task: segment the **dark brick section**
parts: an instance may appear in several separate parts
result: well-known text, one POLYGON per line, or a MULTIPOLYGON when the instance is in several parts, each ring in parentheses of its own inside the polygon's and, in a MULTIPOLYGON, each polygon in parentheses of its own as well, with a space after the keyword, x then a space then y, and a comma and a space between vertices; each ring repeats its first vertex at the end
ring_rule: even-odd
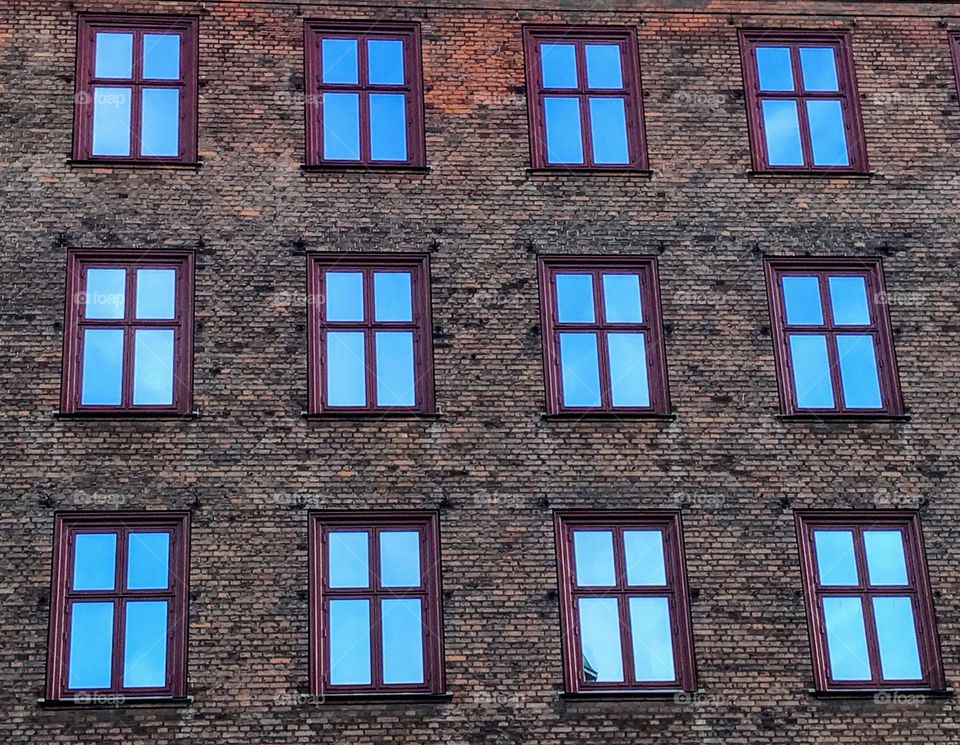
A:
POLYGON ((960 29, 956 5, 927 3, 739 2, 554 3, 555 11, 503 0, 424 7, 331 6, 301 2, 117 2, 13 0, 0 13, 0 247, 0 577, 0 741, 13 745, 205 743, 709 743, 956 743, 960 726, 954 699, 831 701, 814 699, 793 509, 917 507, 921 512, 948 686, 960 677, 958 444, 960 300, 960 112, 946 35, 960 29), (117 508, 192 511, 189 706, 56 710, 38 706, 44 683, 54 511, 117 508), (307 692, 307 510, 440 508, 448 703, 324 705, 297 697, 307 692), (563 700, 552 508, 682 508, 700 693, 691 702, 563 700), (196 249, 195 404, 199 418, 156 421, 58 419, 66 248, 196 249), (307 420, 305 280, 305 251, 431 252, 438 419, 307 420), (535 257, 540 253, 658 254, 673 420, 545 421, 535 257), (882 256, 908 421, 805 423, 780 420, 762 262, 763 255, 882 256), (70 167, 76 11, 192 12, 200 15, 199 171, 70 167), (302 39, 304 18, 415 21, 422 25, 427 172, 304 172, 302 39), (524 22, 631 25, 638 29, 651 176, 530 174, 521 30, 524 22), (851 30, 872 176, 867 179, 751 177, 736 29, 756 26, 851 30))

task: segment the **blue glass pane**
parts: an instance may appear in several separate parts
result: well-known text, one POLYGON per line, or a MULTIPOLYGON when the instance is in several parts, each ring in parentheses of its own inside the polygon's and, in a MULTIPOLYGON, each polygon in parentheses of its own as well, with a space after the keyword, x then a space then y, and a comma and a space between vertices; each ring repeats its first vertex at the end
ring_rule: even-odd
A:
POLYGON ((822 335, 800 335, 790 334, 789 345, 796 402, 797 408, 833 408, 834 400, 830 375, 826 341, 826 337, 822 335))
POLYGON ((369 586, 369 556, 368 533, 364 531, 332 531, 327 534, 329 560, 328 579, 330 588, 361 588, 369 586))
POLYGON ((340 160, 360 160, 359 132, 359 96, 355 93, 323 93, 323 157, 327 159, 340 160))
POLYGON ((559 338, 563 405, 567 407, 587 407, 600 405, 599 368, 596 333, 560 333, 559 338))
POLYGON ((755 47, 760 91, 794 91, 794 84, 790 56, 790 51, 788 47, 755 47))
POLYGON ((89 319, 119 319, 124 317, 125 305, 125 291, 126 271, 122 269, 102 269, 90 268, 86 272, 85 317, 89 319))
POLYGON ((404 82, 403 41, 397 40, 370 39, 368 43, 368 80, 370 84, 393 85, 402 85, 404 82))
POLYGON ((358 80, 358 68, 357 41, 353 39, 331 38, 323 38, 321 44, 322 70, 322 79, 324 83, 356 84, 358 80))
POLYGON ((364 317, 363 304, 363 275, 359 272, 326 272, 324 276, 325 284, 325 312, 327 321, 362 321, 364 317))
POLYGON ((374 272, 374 316, 376 321, 412 321, 412 311, 411 274, 407 272, 374 272))
POLYGON ((123 669, 123 685, 127 687, 163 687, 166 682, 168 602, 161 600, 127 601, 126 606, 123 669))
POLYGON ((817 530, 813 532, 819 582, 824 586, 854 586, 858 584, 858 574, 854 550, 853 535, 851 531, 843 530, 817 530))
POLYGON ((423 661, 423 634, 421 600, 417 598, 404 598, 400 599, 383 599, 381 603, 382 620, 383 680, 384 684, 419 683, 424 682, 423 661))
POLYGON ((638 274, 610 274, 604 273, 602 277, 605 320, 609 323, 642 323, 642 308, 640 292, 640 282, 638 274))
POLYGON ((672 681, 676 678, 675 670, 669 604, 667 597, 630 597, 629 602, 629 609, 634 658, 634 670, 637 681, 672 681))
POLYGON ((911 598, 904 596, 875 596, 872 601, 879 649, 882 677, 886 680, 918 680, 923 679, 915 623, 911 598))
POLYGON ((92 145, 92 154, 100 156, 129 156, 131 135, 131 88, 112 88, 96 87, 94 91, 94 102, 92 145))
POLYGON ((128 562, 126 583, 128 589, 163 589, 169 587, 169 564, 170 534, 166 532, 131 532, 128 538, 128 562))
POLYGON ((372 160, 395 161, 403 161, 407 159, 405 94, 371 93, 369 97, 370 117, 371 156, 372 160))
POLYGON ((591 323, 595 321, 593 286, 592 274, 556 274, 555 278, 557 299, 557 309, 558 321, 562 323, 591 323))
POLYGON ((81 404, 86 405, 119 405, 121 401, 121 389, 123 358, 123 331, 119 329, 85 329, 83 337, 83 354, 81 392, 81 404))
POLYGON ((768 161, 771 166, 803 166, 803 157, 801 145, 797 105, 795 100, 766 99, 761 102, 763 118, 763 125, 768 161))
POLYGON ((364 599, 329 600, 330 683, 334 685, 367 684, 371 683, 370 615, 369 601, 364 599))
POLYGON ((587 83, 589 88, 618 89, 623 87, 620 46, 615 44, 587 44, 585 47, 587 83))
POLYGON ((618 602, 616 598, 581 597, 578 602, 581 638, 582 657, 585 679, 589 681, 606 682, 622 682, 624 678, 620 627, 618 612, 618 602))
POLYGON ((573 532, 576 584, 581 587, 592 586, 616 586, 616 577, 614 561, 613 538, 612 532, 607 530, 577 530, 573 532))
POLYGON ((376 359, 376 393, 378 406, 414 406, 416 402, 413 345, 413 332, 376 332, 375 337, 376 359))
POLYGON ((902 586, 908 584, 908 578, 902 533, 898 530, 866 530, 863 534, 869 581, 872 585, 902 586))
POLYGON ((786 313, 786 323, 793 325, 822 325, 824 321, 819 286, 819 279, 815 276, 782 276, 781 283, 786 313))
POLYGON ((113 648, 113 602, 76 602, 71 605, 70 642, 68 669, 68 689, 89 689, 108 688, 111 684, 112 654, 113 648))
POLYGON ((380 551, 381 583, 382 587, 417 587, 421 585, 420 562, 420 534, 416 531, 385 531, 380 533, 380 551))
POLYGON ((577 88, 577 78, 575 48, 574 44, 559 44, 545 43, 540 45, 542 76, 544 88, 577 88))
POLYGON ((799 51, 803 81, 803 85, 806 91, 839 91, 834 48, 830 47, 801 47, 799 51))
POLYGON ((138 269, 136 276, 136 318, 141 319, 173 319, 175 315, 175 295, 176 269, 138 269))
POLYGON ((143 78, 148 79, 178 79, 180 75, 180 34, 144 34, 143 63, 143 78))
POLYGON ((641 333, 608 333, 607 340, 609 359, 609 368, 612 396, 612 406, 617 407, 645 407, 650 405, 650 401, 645 343, 645 335, 641 333))
POLYGON ((625 106, 625 99, 606 97, 601 98, 591 97, 589 101, 591 136, 594 162, 598 164, 625 164, 629 162, 625 106))
POLYGON ((627 584, 633 586, 666 586, 665 559, 662 530, 626 530, 624 534, 624 541, 626 561, 627 584))
POLYGON ((864 276, 830 276, 828 282, 834 322, 839 325, 866 325, 870 323, 870 319, 865 280, 864 276))
POLYGON ((101 32, 96 34, 95 49, 94 76, 98 78, 130 78, 132 74, 132 58, 133 34, 128 33, 101 32))
POLYGON ((809 122, 814 165, 819 166, 848 166, 849 162, 841 103, 837 100, 808 100, 806 103, 809 122))
POLYGON ((112 590, 115 586, 117 538, 116 533, 79 533, 74 535, 74 567, 73 590, 112 590))
POLYGON ((861 599, 857 597, 825 596, 822 601, 830 670, 833 680, 840 681, 870 680, 871 676, 861 599))
POLYGON ((141 154, 145 156, 177 156, 179 152, 179 90, 171 88, 143 88, 142 97, 141 154))
POLYGON ((873 336, 866 335, 840 335, 836 337, 841 383, 845 405, 850 408, 876 409, 882 407, 882 401, 873 336))
POLYGON ((174 373, 174 347, 175 333, 173 329, 137 329, 135 333, 133 397, 134 405, 171 405, 173 401, 174 373))
POLYGON ((579 101, 577 98, 568 98, 548 97, 543 99, 545 119, 547 155, 547 162, 561 164, 565 163, 574 164, 583 163, 583 148, 579 101))
POLYGON ((327 344, 327 403, 331 406, 362 406, 366 404, 365 383, 365 363, 364 334, 360 332, 327 332, 326 338, 327 344))

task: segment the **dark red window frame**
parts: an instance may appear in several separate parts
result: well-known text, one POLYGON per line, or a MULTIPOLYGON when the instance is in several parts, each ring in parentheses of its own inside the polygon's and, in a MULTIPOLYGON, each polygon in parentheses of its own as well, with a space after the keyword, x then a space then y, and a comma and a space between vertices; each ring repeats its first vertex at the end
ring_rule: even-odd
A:
POLYGON ((548 169, 615 171, 648 169, 648 163, 638 42, 635 29, 629 27, 607 26, 528 25, 523 27, 523 34, 531 157, 532 167, 548 169), (549 163, 547 159, 545 122, 542 98, 545 94, 574 95, 584 102, 588 96, 613 95, 625 98, 626 121, 629 162, 625 164, 594 164, 587 109, 581 102, 581 134, 583 141, 584 164, 549 163), (545 41, 558 41, 576 44, 578 79, 578 89, 544 89, 541 83, 542 73, 539 44, 545 41), (605 42, 620 45, 624 88, 616 90, 587 88, 583 46, 590 42, 605 42))
POLYGON ((133 414, 188 414, 192 405, 194 256, 192 252, 71 250, 67 257, 67 267, 61 412, 67 414, 83 413, 128 415, 133 414), (82 365, 82 330, 93 327, 122 327, 124 331, 124 348, 122 398, 119 406, 81 405, 82 365), (173 404, 168 406, 148 405, 133 405, 133 335, 134 329, 175 326, 173 404), (175 320, 135 320, 134 315, 135 294, 132 290, 136 271, 140 268, 168 268, 177 270, 175 320), (125 291, 125 315, 123 319, 84 319, 85 269, 92 268, 124 268, 127 272, 125 291))
POLYGON ((183 697, 186 693, 189 581, 189 512, 83 512, 57 513, 55 517, 46 692, 46 699, 53 701, 76 700, 83 702, 89 694, 122 696, 123 700, 183 697), (69 603, 75 599, 109 601, 121 606, 128 599, 164 599, 171 603, 168 628, 166 671, 168 684, 161 688, 126 688, 122 687, 123 653, 123 609, 114 612, 112 683, 110 688, 87 690, 68 689, 69 637, 69 603), (170 587, 165 590, 150 589, 136 590, 126 589, 127 531, 170 532, 169 570, 170 587), (113 590, 72 590, 74 538, 78 533, 117 532, 116 584, 113 590))
POLYGON ((960 32, 948 33, 948 41, 950 48, 953 65, 954 77, 958 99, 960 102, 960 32))
POLYGON ((772 172, 842 172, 865 173, 869 170, 850 33, 841 31, 780 30, 776 29, 742 29, 739 34, 749 134, 754 170, 772 172), (840 99, 843 112, 849 164, 845 166, 830 165, 814 166, 809 126, 803 101, 816 98, 840 99), (768 163, 760 98, 795 99, 799 101, 798 110, 803 165, 772 165, 768 163), (827 45, 835 48, 839 92, 814 92, 802 90, 803 82, 799 67, 797 48, 808 44, 827 45), (760 91, 754 50, 758 46, 770 44, 790 47, 794 78, 798 90, 792 92, 760 91))
POLYGON ((933 603, 919 514, 913 511, 809 510, 795 512, 795 517, 815 684, 819 691, 840 691, 854 689, 890 689, 913 688, 944 690, 945 684, 933 603), (865 602, 874 596, 893 595, 911 595, 914 599, 916 627, 922 674, 922 680, 894 681, 882 679, 877 635, 870 602, 863 603, 868 651, 873 678, 869 681, 835 681, 831 679, 826 638, 820 606, 822 598, 831 595, 848 596, 859 595, 865 602), (873 529, 900 529, 903 536, 909 586, 881 586, 868 584, 862 531, 873 529), (856 586, 824 586, 819 585, 813 535, 814 530, 840 529, 852 531, 860 584, 856 586))
POLYGON ((650 692, 679 690, 692 691, 696 689, 696 673, 680 512, 673 511, 646 511, 563 510, 555 512, 555 526, 565 683, 567 693, 615 692, 626 693, 639 691, 650 692), (670 682, 640 683, 633 681, 633 651, 630 625, 625 600, 631 596, 669 596, 676 679, 670 682), (584 675, 577 618, 577 597, 615 596, 620 599, 624 681, 619 683, 587 681, 584 675), (617 578, 617 587, 575 587, 575 572, 573 534, 575 530, 611 530, 614 534, 614 553, 617 578), (662 531, 667 585, 654 587, 628 587, 626 583, 623 531, 631 529, 658 529, 662 531))
POLYGON ((886 300, 887 295, 881 261, 877 259, 807 258, 766 259, 765 268, 781 408, 784 415, 839 414, 851 417, 885 415, 898 416, 904 413, 891 325, 886 300), (874 336, 882 407, 878 409, 846 408, 844 401, 834 339, 838 331, 869 333, 874 336), (834 402, 834 408, 799 408, 796 401, 787 334, 808 331, 826 334, 834 402), (830 298, 826 288, 825 276, 852 275, 865 276, 868 305, 872 321, 868 326, 834 326, 830 298), (780 280, 785 275, 817 276, 820 280, 824 325, 787 325, 784 301, 780 280))
POLYGON ((374 166, 385 168, 421 168, 426 166, 424 131, 424 111, 420 32, 419 24, 372 21, 341 22, 306 20, 305 25, 304 47, 306 91, 306 164, 317 166, 374 166), (357 92, 360 96, 360 158, 355 160, 325 159, 323 155, 322 95, 328 92, 357 92), (371 92, 406 93, 409 99, 406 111, 407 159, 403 161, 391 160, 373 160, 370 151, 370 131, 369 96, 371 92), (403 39, 405 82, 403 86, 370 84, 366 79, 366 39, 403 39), (320 40, 325 37, 358 39, 358 84, 323 83, 322 76, 320 40))
POLYGON ((78 18, 75 110, 74 121, 73 158, 78 161, 157 162, 193 162, 197 160, 198 60, 198 18, 184 16, 102 14, 81 14, 78 18), (147 87, 181 88, 178 152, 177 156, 145 156, 140 154, 141 98, 139 91, 147 87), (131 112, 131 147, 129 156, 93 154, 93 91, 96 86, 132 87, 131 112), (134 36, 133 59, 133 76, 129 81, 111 78, 99 79, 94 76, 95 34, 104 31, 132 32, 134 36), (181 37, 180 78, 176 80, 142 80, 142 34, 154 32, 178 33, 181 37))
POLYGON ((441 587, 439 519, 437 512, 417 511, 311 511, 309 515, 310 603, 310 687, 312 694, 329 696, 439 694, 445 693, 444 650, 441 587), (423 659, 424 682, 420 684, 386 684, 381 681, 382 643, 374 618, 379 613, 377 601, 382 598, 400 598, 414 597, 422 599, 424 640, 423 659), (327 631, 328 603, 331 598, 362 598, 371 600, 371 683, 367 685, 334 685, 330 684, 329 641, 327 631), (367 588, 329 588, 327 559, 327 533, 344 528, 369 531, 369 564, 371 583, 367 588), (419 531, 420 535, 421 584, 419 588, 385 588, 380 585, 379 532, 391 530, 419 531))
POLYGON ((344 254, 314 253, 308 255, 307 276, 309 298, 308 341, 309 414, 419 414, 435 412, 433 364, 432 321, 429 260, 427 254, 344 254), (326 330, 363 331, 365 335, 366 385, 366 406, 328 406, 324 382, 326 366, 326 346, 321 341, 326 330), (386 407, 376 405, 376 374, 374 350, 374 332, 378 330, 407 330, 413 332, 414 373, 416 401, 413 407, 386 407), (323 274, 328 270, 361 272, 364 276, 364 321, 325 321, 323 274), (412 321, 373 321, 373 291, 372 274, 377 270, 389 271, 398 269, 408 270, 411 274, 412 321))
POLYGON ((547 414, 647 414, 664 415, 670 412, 669 390, 663 337, 657 261, 654 257, 634 256, 587 256, 545 255, 538 258, 543 346, 546 385, 547 414), (563 405, 562 390, 562 375, 559 350, 559 332, 566 331, 593 331, 598 334, 601 402, 600 407, 568 407, 563 405), (646 334, 647 368, 650 402, 648 407, 613 406, 609 370, 609 358, 605 337, 609 331, 641 331, 646 334), (607 323, 604 319, 600 275, 604 273, 628 273, 639 274, 643 323, 607 323), (555 278, 558 273, 589 273, 593 275, 594 303, 597 320, 593 323, 560 323, 557 318, 557 304, 555 278))

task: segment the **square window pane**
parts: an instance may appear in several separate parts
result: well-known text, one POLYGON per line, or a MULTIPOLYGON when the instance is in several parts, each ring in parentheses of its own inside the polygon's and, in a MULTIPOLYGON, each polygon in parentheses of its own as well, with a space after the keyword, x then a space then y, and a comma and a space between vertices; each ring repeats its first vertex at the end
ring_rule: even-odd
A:
POLYGON ((834 47, 801 47, 799 50, 803 84, 805 91, 839 91, 834 47))
POLYGON ((164 600, 153 600, 149 601, 128 601, 125 606, 125 625, 123 671, 123 685, 132 688, 143 688, 162 687, 166 685, 168 602, 164 600))
POLYGON ((115 586, 117 538, 116 533, 76 533, 74 537, 73 590, 77 591, 90 590, 113 590, 115 586))
POLYGON ((76 690, 109 688, 111 684, 112 670, 113 635, 113 619, 114 607, 112 602, 75 602, 71 604, 70 641, 67 688, 76 690))
POLYGON ((125 314, 125 293, 126 269, 109 269, 91 268, 86 270, 86 284, 84 300, 85 308, 85 317, 89 319, 122 319, 125 314))
POLYGON ((853 533, 848 530, 817 530, 813 533, 819 581, 822 586, 856 586, 859 582, 854 550, 853 533))
POLYGON ((642 323, 642 307, 640 289, 640 279, 638 274, 619 274, 603 273, 602 278, 605 320, 609 323, 642 323))
POLYGON ((136 276, 136 319, 175 319, 175 297, 176 269, 138 269, 136 276))
POLYGON ((630 597, 629 602, 629 609, 634 658, 634 672, 637 682, 668 682, 676 678, 669 604, 667 597, 630 597))
POLYGON ((101 156, 129 156, 131 136, 131 88, 116 88, 98 87, 94 89, 93 111, 92 155, 101 156))
POLYGON ((410 272, 375 272, 373 276, 374 286, 374 317, 376 321, 412 321, 412 280, 410 272))
POLYGON ((423 636, 421 598, 404 598, 390 599, 384 598, 381 602, 381 618, 383 661, 383 684, 415 684, 424 682, 423 659, 423 636))
POLYGON ((864 276, 852 276, 840 275, 828 277, 831 306, 834 322, 839 325, 870 325, 870 314, 867 299, 866 282, 864 276))
POLYGON ((327 347, 326 352, 327 372, 326 370, 327 402, 329 406, 362 406, 366 405, 365 378, 366 367, 365 361, 364 336, 363 332, 327 332, 326 337, 327 347))
POLYGON ((593 333, 560 333, 559 340, 563 406, 569 407, 595 407, 601 405, 597 340, 597 335, 593 333))
POLYGON ((376 371, 376 394, 378 406, 415 406, 416 400, 413 337, 413 332, 376 332, 375 337, 376 371))
POLYGON ((842 390, 845 405, 849 408, 866 409, 880 409, 883 405, 880 387, 875 348, 873 336, 867 334, 861 335, 844 334, 836 336, 842 390))
POLYGON ((364 320, 363 299, 363 276, 361 272, 331 272, 324 273, 325 291, 325 316, 327 321, 360 321, 364 320))
POLYGON ((796 404, 797 408, 834 408, 834 402, 825 335, 808 335, 790 334, 788 338, 796 404))
POLYGON ((142 156, 160 156, 173 157, 179 154, 179 112, 180 92, 176 88, 143 88, 142 95, 141 152, 142 156))
POLYGON ((121 384, 122 380, 124 333, 122 329, 85 329, 83 335, 83 353, 81 391, 81 405, 100 406, 118 405, 121 403, 121 384))
POLYGON ((420 562, 420 533, 416 531, 382 531, 379 535, 381 586, 386 587, 419 587, 421 583, 420 562))
POLYGON ((617 598, 580 597, 578 601, 582 658, 585 680, 589 682, 622 682, 624 679, 621 632, 619 620, 617 598))
POLYGON ((144 34, 143 61, 143 79, 180 79, 180 34, 144 34))
POLYGON ((802 166, 804 163, 801 145, 797 104, 795 100, 766 99, 761 102, 763 121, 763 127, 768 163, 772 166, 802 166))
POLYGON ((369 537, 367 531, 331 531, 327 534, 328 548, 328 582, 330 588, 364 588, 369 586, 369 537))
POLYGON ((589 102, 591 137, 594 162, 598 164, 628 164, 629 160, 625 106, 625 99, 610 97, 590 97, 589 102))
POLYGON ((408 158, 406 138, 406 96, 402 94, 371 93, 369 97, 370 117, 371 156, 372 160, 393 161, 404 161, 408 158))
POLYGON ((543 101, 546 133, 547 162, 559 164, 583 164, 583 142, 581 124, 579 99, 573 98, 545 97, 543 101))
POLYGON ((784 299, 786 323, 792 325, 822 325, 824 321, 818 277, 814 276, 783 276, 780 280, 784 299))
POLYGON ((131 532, 128 537, 128 561, 126 583, 128 589, 166 589, 169 585, 169 564, 170 534, 166 532, 131 532))
POLYGON ((807 100, 806 104, 809 123, 814 164, 818 166, 848 166, 849 162, 841 102, 837 100, 807 100))
POLYGON ((556 274, 555 278, 557 302, 557 318, 560 323, 593 323, 595 319, 593 284, 592 274, 556 274))
POLYGON ((615 333, 611 332, 607 336, 612 403, 613 407, 650 407, 650 396, 644 333, 615 333))
POLYGON ((359 95, 355 93, 324 93, 322 99, 323 133, 323 157, 332 160, 360 160, 359 130, 359 95))
POLYGON ((617 582, 614 562, 613 533, 608 530, 574 530, 573 535, 574 542, 575 578, 576 584, 581 587, 596 586, 615 586, 617 582))
POLYGON ((321 40, 322 79, 323 83, 346 84, 358 84, 358 57, 357 40, 340 38, 325 38, 321 40))
POLYGON ((794 86, 789 47, 758 46, 755 50, 759 83, 759 90, 764 91, 794 91, 794 86))
POLYGON ((172 405, 174 384, 174 355, 175 333, 173 329, 136 329, 135 334, 133 395, 133 405, 172 405))
POLYGON ((385 85, 403 85, 404 79, 403 40, 371 39, 367 41, 368 57, 368 82, 372 84, 385 85))
POLYGON ((626 562, 627 584, 633 586, 666 586, 665 558, 662 531, 658 530, 625 530, 624 539, 626 562))
POLYGON ((866 530, 863 534, 869 581, 871 585, 901 586, 908 585, 908 577, 902 532, 898 530, 866 530))
POLYGON ((133 33, 96 32, 95 47, 94 76, 98 78, 132 78, 132 59, 133 33))
POLYGON ((356 685, 369 684, 371 680, 370 615, 369 599, 339 599, 329 601, 328 609, 330 656, 330 684, 335 685, 356 685))
POLYGON ((882 676, 884 680, 921 680, 923 676, 921 664, 912 602, 909 596, 875 596, 872 600, 880 657, 882 676))
POLYGON ((620 46, 616 44, 585 44, 587 86, 591 88, 610 89, 623 89, 620 46))
POLYGON ((542 43, 540 47, 541 65, 543 88, 578 88, 575 50, 574 44, 550 43, 542 43))
POLYGON ((822 600, 828 654, 831 677, 836 681, 867 681, 871 679, 870 663, 868 654, 862 604, 860 597, 826 596, 822 600))

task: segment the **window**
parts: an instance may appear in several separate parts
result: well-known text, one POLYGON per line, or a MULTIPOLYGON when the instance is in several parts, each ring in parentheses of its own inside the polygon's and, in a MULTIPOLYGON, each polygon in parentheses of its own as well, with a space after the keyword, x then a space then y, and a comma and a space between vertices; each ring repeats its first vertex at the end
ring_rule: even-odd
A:
POLYGON ((76 699, 93 692, 130 698, 163 696, 176 697, 185 695, 188 582, 188 514, 170 512, 103 512, 99 513, 59 513, 55 520, 54 554, 47 698, 53 700, 76 699))
POLYGON ((780 259, 767 261, 766 267, 783 413, 902 414, 902 408, 891 330, 885 302, 886 293, 879 260, 780 259))
POLYGON ((432 334, 430 315, 428 258, 418 255, 315 255, 309 257, 308 270, 311 296, 309 344, 311 373, 310 411, 314 413, 427 413, 433 411, 432 334))
POLYGON ((197 20, 185 17, 80 15, 78 30, 77 89, 75 118, 74 159, 81 160, 156 161, 192 162, 196 160, 197 60, 197 20))
POLYGON ((419 167, 425 166, 419 28, 414 24, 372 23, 307 23, 305 34, 307 93, 307 162, 312 165, 361 164, 384 166, 419 167))
POLYGON ((192 320, 193 258, 191 253, 72 251, 68 256, 68 268, 62 408, 63 413, 186 413, 190 411, 192 364, 192 320))
POLYGON ((958 100, 960 100, 960 33, 951 33, 948 37, 954 68, 954 76, 957 89, 958 100))
POLYGON ((311 627, 312 641, 311 680, 314 693, 326 694, 444 693, 444 684, 437 514, 417 512, 362 513, 336 513, 312 512, 311 517, 311 627))
POLYGON ((695 671, 679 513, 667 512, 591 512, 557 512, 556 528, 566 684, 567 692, 695 689, 695 671))
POLYGON ((841 32, 831 33, 760 31, 741 31, 741 50, 754 168, 758 171, 867 171, 867 162, 849 34, 841 32))
POLYGON ((524 28, 527 85, 530 122, 532 163, 534 167, 613 169, 642 169, 647 167, 637 42, 635 32, 628 28, 532 26, 524 28))
POLYGON ((546 371, 548 413, 620 413, 665 414, 669 411, 666 370, 661 331, 657 272, 654 259, 642 257, 571 257, 547 256, 540 259, 544 350, 546 371))
POLYGON ((914 687, 943 689, 944 682, 919 519, 917 513, 896 511, 800 512, 796 517, 816 685, 819 690, 898 688, 914 687))

